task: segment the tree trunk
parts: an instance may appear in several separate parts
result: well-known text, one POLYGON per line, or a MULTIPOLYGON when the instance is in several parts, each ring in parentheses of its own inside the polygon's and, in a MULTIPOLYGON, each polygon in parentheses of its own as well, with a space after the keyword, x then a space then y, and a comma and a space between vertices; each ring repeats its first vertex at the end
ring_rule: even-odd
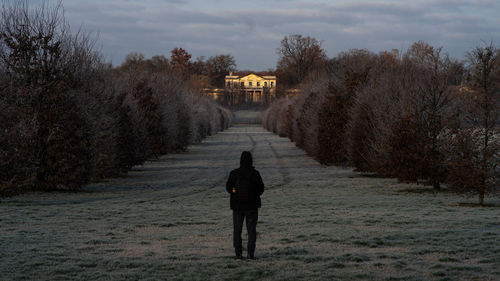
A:
POLYGON ((440 189, 440 183, 439 181, 435 181, 434 180, 433 185, 434 190, 439 191, 440 189))
POLYGON ((484 191, 481 190, 479 193, 479 198, 478 205, 482 207, 483 206, 484 198, 484 191))

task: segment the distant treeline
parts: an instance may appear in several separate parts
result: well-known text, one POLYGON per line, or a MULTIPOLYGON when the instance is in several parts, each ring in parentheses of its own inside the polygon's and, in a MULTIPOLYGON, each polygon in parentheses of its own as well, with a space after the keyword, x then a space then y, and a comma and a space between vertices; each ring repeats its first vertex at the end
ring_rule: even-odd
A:
POLYGON ((28 190, 51 190, 61 188, 75 189, 91 181, 120 175, 127 172, 133 166, 166 153, 184 150, 188 144, 199 141, 205 137, 230 126, 232 114, 189 86, 178 66, 158 57, 147 60, 137 55, 130 55, 122 66, 114 68, 103 62, 99 53, 94 50, 93 43, 89 36, 81 32, 72 34, 64 18, 61 5, 52 6, 46 5, 31 8, 27 1, 9 2, 2 8, 0 22, 0 195, 14 194, 28 190))
POLYGON ((479 195, 479 205, 483 204, 485 194, 500 191, 500 133, 499 129, 500 79, 500 50, 492 44, 485 44, 468 52, 466 62, 452 59, 440 49, 421 42, 416 42, 404 53, 396 50, 377 54, 364 50, 350 50, 330 59, 325 56, 316 40, 298 35, 293 35, 282 40, 282 49, 297 53, 281 52, 281 61, 287 62, 280 72, 287 73, 301 90, 300 95, 289 100, 282 99, 273 103, 264 115, 263 123, 266 128, 282 136, 288 137, 322 164, 350 165, 361 171, 397 178, 402 181, 429 184, 438 190, 443 182, 453 190, 470 195, 479 195), (315 47, 317 57, 303 60, 312 62, 306 75, 295 58, 310 53, 302 49, 315 47), (312 44, 301 42, 308 39, 312 44))

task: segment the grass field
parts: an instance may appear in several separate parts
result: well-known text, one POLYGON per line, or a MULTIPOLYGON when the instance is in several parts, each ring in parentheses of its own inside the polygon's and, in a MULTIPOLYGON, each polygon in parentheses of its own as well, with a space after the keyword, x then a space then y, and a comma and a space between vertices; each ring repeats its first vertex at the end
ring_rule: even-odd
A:
POLYGON ((475 203, 476 199, 467 200, 448 192, 434 193, 430 188, 399 183, 395 180, 363 176, 345 168, 321 166, 284 138, 280 138, 255 125, 238 125, 205 140, 202 144, 191 146, 187 153, 168 155, 135 168, 128 176, 89 186, 78 192, 35 193, 0 199, 0 280, 345 280, 500 280, 500 199, 486 198, 487 208, 469 207, 460 203, 475 203), (259 215, 256 261, 233 261, 232 236, 232 220, 228 196, 223 188, 230 169, 237 167, 242 150, 252 150, 256 167, 261 172, 266 186, 259 215))

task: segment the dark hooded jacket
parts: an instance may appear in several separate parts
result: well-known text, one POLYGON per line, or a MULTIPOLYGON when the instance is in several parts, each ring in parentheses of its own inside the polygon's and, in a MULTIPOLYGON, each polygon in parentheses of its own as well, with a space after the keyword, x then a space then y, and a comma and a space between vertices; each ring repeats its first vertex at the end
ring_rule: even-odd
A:
POLYGON ((264 185, 261 177, 259 172, 252 166, 253 162, 252 157, 250 152, 246 151, 242 153, 240 160, 240 167, 237 169, 231 171, 228 180, 226 184, 226 191, 231 194, 230 207, 232 210, 236 210, 243 211, 256 209, 261 207, 261 201, 260 197, 264 191, 264 185), (237 200, 233 197, 232 190, 238 180, 238 178, 244 176, 249 176, 251 184, 251 188, 253 189, 255 195, 255 199, 247 202, 241 202, 237 200))

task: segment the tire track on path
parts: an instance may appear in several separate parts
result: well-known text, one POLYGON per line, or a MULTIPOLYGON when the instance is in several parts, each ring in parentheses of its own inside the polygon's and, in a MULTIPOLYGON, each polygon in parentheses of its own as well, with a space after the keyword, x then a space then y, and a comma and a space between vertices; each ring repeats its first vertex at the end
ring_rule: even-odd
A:
POLYGON ((207 188, 210 190, 224 183, 225 180, 231 168, 229 163, 230 163, 229 155, 231 155, 235 150, 238 143, 240 139, 240 134, 235 134, 236 136, 236 140, 231 141, 229 145, 229 149, 223 154, 223 171, 222 175, 219 175, 219 179, 217 180, 207 188))
POLYGON ((271 142, 268 137, 265 137, 265 140, 276 158, 278 163, 280 173, 282 177, 282 182, 280 183, 269 186, 269 188, 277 188, 281 187, 284 192, 284 186, 288 185, 291 181, 292 181, 290 172, 285 163, 285 161, 281 155, 278 152, 271 142))
MULTIPOLYGON (((226 152, 223 157, 224 161, 224 172, 217 181, 210 186, 209 185, 209 189, 212 189, 218 186, 223 185, 227 178, 229 174, 230 170, 234 169, 236 167, 232 167, 230 163, 231 163, 232 158, 227 157, 232 154, 236 148, 239 143, 240 135, 242 134, 236 134, 236 137, 237 135, 236 141, 232 141, 230 145, 230 151, 226 151, 226 152)), ((248 127, 245 127, 245 134, 249 139, 252 145, 252 146, 250 150, 253 154, 255 150, 256 149, 257 143, 254 139, 249 133, 248 131, 248 127)))

